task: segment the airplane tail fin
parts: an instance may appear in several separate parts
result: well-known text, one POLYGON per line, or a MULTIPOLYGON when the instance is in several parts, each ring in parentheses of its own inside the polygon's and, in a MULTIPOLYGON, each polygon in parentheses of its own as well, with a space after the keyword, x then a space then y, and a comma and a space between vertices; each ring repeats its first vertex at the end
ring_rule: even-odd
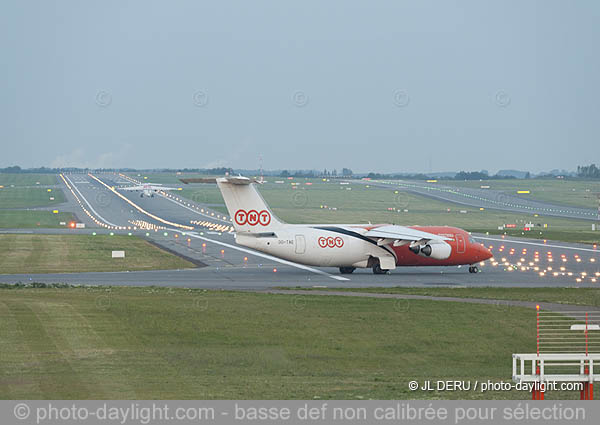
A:
POLYGON ((255 187, 256 180, 240 176, 228 176, 214 179, 182 179, 183 183, 201 182, 205 183, 212 182, 216 182, 221 192, 236 232, 241 233, 263 233, 270 232, 282 225, 282 222, 273 214, 260 194, 255 187))

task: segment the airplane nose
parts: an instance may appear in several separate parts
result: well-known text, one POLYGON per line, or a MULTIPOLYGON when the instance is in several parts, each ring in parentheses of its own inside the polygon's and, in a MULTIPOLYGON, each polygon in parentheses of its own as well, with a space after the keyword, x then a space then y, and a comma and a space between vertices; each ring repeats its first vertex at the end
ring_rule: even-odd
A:
POLYGON ((482 261, 484 261, 493 257, 493 255, 491 251, 489 249, 482 245, 481 248, 481 253, 482 261))

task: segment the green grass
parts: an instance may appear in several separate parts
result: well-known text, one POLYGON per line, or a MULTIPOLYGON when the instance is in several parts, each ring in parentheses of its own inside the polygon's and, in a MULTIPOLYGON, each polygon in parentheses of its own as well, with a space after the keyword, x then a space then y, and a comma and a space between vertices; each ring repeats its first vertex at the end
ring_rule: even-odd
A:
POLYGON ((510 195, 547 202, 558 205, 566 205, 578 207, 593 208, 598 208, 598 202, 597 193, 600 192, 600 181, 587 181, 563 179, 522 179, 520 180, 496 180, 474 181, 440 181, 439 185, 445 185, 459 187, 479 188, 483 185, 489 185, 491 190, 498 190, 510 195), (529 190, 530 194, 516 194, 520 190, 529 190))
POLYGON ((48 273, 139 270, 174 269, 194 267, 191 263, 156 247, 144 240, 134 236, 78 235, 2 234, 0 238, 0 273, 7 274, 36 273, 48 273), (111 250, 125 250, 125 259, 111 259, 111 250))
MULTIPOLYGON (((511 353, 532 352, 535 348, 534 310, 519 308, 496 309, 481 305, 411 300, 409 305, 394 300, 348 297, 300 296, 152 288, 70 288, 66 289, 0 289, 0 399, 314 399, 501 398, 528 399, 530 394, 515 392, 409 392, 407 385, 410 380, 510 380, 511 353)), ((547 394, 546 398, 579 398, 577 393, 563 394, 547 394)))
POLYGON ((75 218, 72 213, 62 212, 55 214, 50 211, 16 210, 0 210, 0 228, 61 228, 60 222, 64 222, 67 223, 75 218))
POLYGON ((31 188, 21 188, 17 187, 13 188, 6 188, 0 189, 0 209, 8 209, 38 207, 47 207, 65 202, 65 197, 63 191, 59 189, 31 188), (49 198, 55 198, 52 200, 49 198))
MULTIPOLYGON (((430 296, 508 300, 539 302, 548 302, 566 304, 584 305, 600 307, 600 289, 596 288, 552 288, 548 287, 534 288, 506 288, 496 287, 462 288, 443 287, 431 288, 389 287, 349 288, 313 288, 297 287, 296 290, 300 289, 309 291, 316 290, 394 294, 402 294, 430 296)), ((291 289, 286 286, 278 289, 291 289)))
POLYGON ((18 186, 34 186, 39 182, 40 185, 54 185, 58 183, 57 176, 53 174, 30 174, 26 173, 22 174, 4 173, 0 173, 0 186, 10 187, 11 185, 18 186))

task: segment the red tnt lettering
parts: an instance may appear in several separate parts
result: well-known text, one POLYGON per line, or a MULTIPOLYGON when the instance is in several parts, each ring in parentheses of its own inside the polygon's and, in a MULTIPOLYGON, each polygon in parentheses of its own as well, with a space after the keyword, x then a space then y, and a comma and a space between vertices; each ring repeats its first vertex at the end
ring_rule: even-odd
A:
POLYGON ((244 210, 237 210, 234 217, 237 224, 240 225, 245 225, 247 222, 247 212, 244 210))
POLYGON ((253 226, 255 226, 259 221, 259 215, 257 211, 255 210, 249 210, 247 214, 247 221, 248 225, 253 226))
POLYGON ((271 220, 271 216, 269 212, 265 210, 261 210, 259 214, 259 221, 262 226, 266 226, 270 224, 271 220))

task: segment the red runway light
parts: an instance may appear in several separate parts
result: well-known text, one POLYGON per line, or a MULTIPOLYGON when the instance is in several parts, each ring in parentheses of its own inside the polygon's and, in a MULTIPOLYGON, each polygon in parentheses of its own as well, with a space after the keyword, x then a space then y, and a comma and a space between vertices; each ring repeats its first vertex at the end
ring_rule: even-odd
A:
POLYGON ((274 273, 278 271, 277 270, 275 267, 273 270, 274 273))

